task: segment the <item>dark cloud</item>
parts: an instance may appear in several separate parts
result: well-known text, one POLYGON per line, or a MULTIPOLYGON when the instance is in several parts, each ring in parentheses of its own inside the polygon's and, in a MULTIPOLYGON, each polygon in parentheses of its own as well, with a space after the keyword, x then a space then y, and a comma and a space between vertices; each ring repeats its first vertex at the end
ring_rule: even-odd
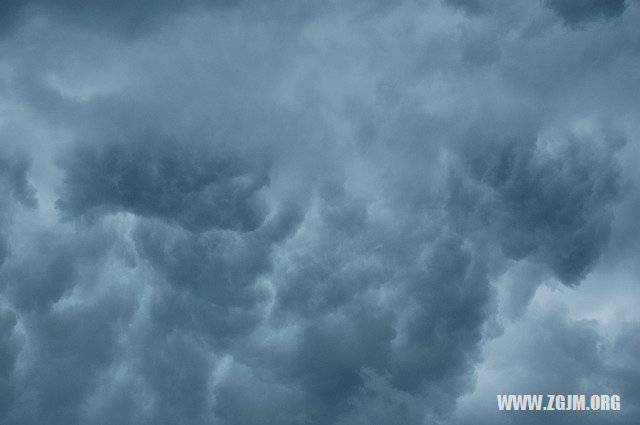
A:
POLYGON ((471 15, 476 15, 486 13, 492 11, 495 6, 495 2, 484 0, 445 0, 445 3, 463 10, 471 15))
POLYGON ((112 245, 113 240, 104 229, 97 229, 80 237, 71 239, 55 232, 44 231, 34 236, 32 240, 28 241, 24 249, 30 249, 30 256, 12 258, 0 272, 4 293, 11 301, 14 306, 24 311, 50 309, 54 303, 58 302, 74 288, 79 277, 80 269, 84 264, 90 265, 101 258, 112 245))
POLYGON ((10 254, 10 250, 7 240, 6 242, 6 238, 4 235, 0 235, 0 265, 1 267, 5 260, 10 254))
POLYGON ((456 214, 462 211, 465 225, 472 223, 467 214, 475 214, 479 221, 475 225, 482 229, 489 229, 496 236, 507 258, 518 260, 531 256, 547 265, 560 280, 569 285, 578 283, 593 266, 606 246, 610 231, 611 207, 617 195, 619 169, 613 155, 618 147, 606 145, 599 149, 570 135, 567 142, 554 146, 546 145, 529 129, 516 135, 486 133, 475 130, 463 152, 465 164, 472 179, 470 183, 465 183, 455 176, 452 180, 451 205, 456 214))
POLYGON ((56 205, 69 217, 105 211, 128 211, 138 215, 164 218, 194 232, 214 227, 247 231, 256 229, 263 222, 265 213, 258 191, 268 183, 268 177, 262 169, 250 169, 251 165, 224 158, 207 158, 205 154, 184 151, 178 147, 165 151, 154 151, 111 144, 100 148, 81 146, 61 162, 66 172, 65 191, 56 205))
POLYGON ((11 222, 11 217, 14 212, 14 203, 16 201, 24 207, 31 209, 37 207, 36 191, 28 182, 27 175, 30 165, 28 158, 23 154, 16 154, 0 153, 0 269, 11 252, 11 248, 6 236, 2 229, 11 222))
POLYGON ((13 26, 15 22, 20 16, 21 12, 25 5, 25 0, 9 0, 1 4, 0 9, 0 36, 13 26))
POLYGON ((27 173, 30 167, 30 161, 23 155, 6 155, 0 156, 0 184, 2 184, 2 189, 9 193, 3 194, 4 203, 8 202, 6 197, 11 196, 23 205, 27 207, 33 208, 37 206, 37 202, 35 189, 28 183, 27 177, 27 173))
POLYGON ((6 412, 15 404, 17 389, 11 379, 18 354, 20 350, 20 345, 17 340, 15 332, 15 326, 17 323, 16 314, 3 308, 0 311, 0 412, 6 412))
POLYGON ((621 16, 625 10, 626 6, 625 0, 588 0, 584 1, 576 0, 547 0, 546 5, 558 15, 566 24, 573 25, 583 22, 591 21, 601 19, 607 19, 621 16))
POLYGON ((71 307, 62 312, 53 310, 41 315, 27 316, 22 322, 32 338, 28 350, 33 361, 27 369, 18 373, 14 381, 19 386, 18 399, 9 411, 8 415, 9 423, 29 423, 45 420, 53 424, 72 423, 80 423, 80 413, 84 399, 93 392, 107 368, 119 351, 118 339, 132 311, 131 302, 116 296, 112 296, 98 302, 71 307))
POLYGON ((258 304, 266 302, 266 291, 256 286, 256 280, 271 270, 271 255, 274 245, 282 241, 295 227, 299 220, 292 211, 283 211, 277 214, 260 229, 252 233, 242 234, 230 231, 212 231, 202 234, 195 234, 166 226, 156 222, 141 223, 134 228, 133 237, 138 254, 149 263, 169 285, 151 304, 151 313, 154 319, 169 326, 187 330, 197 329, 202 333, 221 338, 234 338, 249 332, 260 322, 262 312, 256 309, 258 304))
MULTIPOLYGON (((314 245, 288 249, 287 267, 275 269, 278 292, 273 311, 276 328, 285 331, 293 325, 294 336, 283 347, 273 346, 258 358, 249 357, 246 361, 250 369, 261 376, 276 373, 270 386, 302 390, 302 399, 283 400, 279 397, 262 401, 260 409, 287 412, 289 422, 340 423, 363 413, 362 403, 382 403, 390 393, 407 394, 407 398, 428 396, 417 415, 444 415, 454 406, 456 396, 469 388, 471 367, 478 357, 477 345, 481 339, 481 324, 488 313, 488 287, 482 267, 456 237, 443 235, 434 242, 429 228, 398 228, 392 222, 378 222, 367 219, 350 234, 339 233, 337 240, 330 236, 339 230, 332 216, 322 216, 321 222, 307 225, 320 226, 310 237, 314 245), (371 394, 371 375, 384 375, 386 389, 371 394)), ((219 407, 230 418, 248 414, 238 399, 238 386, 220 388, 219 396, 225 403, 219 407)), ((343 191, 323 189, 324 199, 329 198, 334 212, 338 209, 347 212, 353 208, 343 191)), ((415 408, 410 401, 401 399, 393 401, 393 408, 402 411, 415 408)), ((254 419, 247 418, 246 423, 253 423, 254 419)))
POLYGON ((87 1, 71 0, 56 0, 52 1, 38 0, 10 0, 4 3, 0 12, 4 12, 0 21, 0 33, 9 31, 19 22, 26 19, 30 15, 44 12, 62 24, 113 32, 129 36, 138 35, 162 23, 168 16, 201 7, 225 8, 237 2, 233 0, 189 0, 177 2, 168 1, 138 0, 131 1, 120 7, 113 7, 113 3, 105 0, 91 0, 87 1))
POLYGON ((290 2, 138 1, 115 7, 107 1, 45 1, 3 2, 0 83, 8 95, 0 99, 2 148, 0 156, 0 422, 10 424, 356 424, 572 423, 630 423, 639 407, 630 400, 620 416, 496 415, 495 392, 620 392, 625 400, 637 399, 637 269, 629 250, 638 245, 634 222, 638 126, 635 122, 638 54, 637 4, 587 2, 569 9, 566 3, 517 1, 290 2), (596 19, 622 18, 572 31, 557 24, 550 7, 570 26, 596 19))

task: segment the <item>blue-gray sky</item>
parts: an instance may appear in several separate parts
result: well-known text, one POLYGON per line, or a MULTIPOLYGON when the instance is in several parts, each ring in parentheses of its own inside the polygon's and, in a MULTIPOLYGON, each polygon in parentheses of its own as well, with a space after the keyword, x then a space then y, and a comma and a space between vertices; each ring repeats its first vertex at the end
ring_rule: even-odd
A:
POLYGON ((0 423, 10 425, 61 424, 317 425, 630 424, 640 416, 640 228, 637 223, 640 177, 640 2, 633 0, 521 0, 289 1, 139 0, 135 1, 11 0, 0 3, 0 423), (618 412, 500 412, 495 394, 539 394, 620 394, 622 401, 618 412))

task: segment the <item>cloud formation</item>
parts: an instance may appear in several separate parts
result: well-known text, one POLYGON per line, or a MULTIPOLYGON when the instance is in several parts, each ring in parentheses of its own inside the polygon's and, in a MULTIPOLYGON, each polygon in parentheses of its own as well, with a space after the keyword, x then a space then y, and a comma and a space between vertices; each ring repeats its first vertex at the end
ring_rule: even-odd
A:
POLYGON ((70 217, 88 214, 101 209, 123 210, 141 216, 157 217, 175 222, 182 227, 194 231, 212 228, 229 229, 248 231, 259 227, 264 217, 257 192, 268 183, 268 176, 259 170, 253 170, 237 161, 220 158, 206 159, 196 153, 180 152, 180 147, 168 148, 169 152, 163 154, 164 146, 152 153, 148 149, 117 145, 96 148, 80 146, 63 161, 62 167, 65 171, 65 192, 56 205, 70 217))
POLYGON ((6 92, 0 103, 0 420, 11 425, 58 424, 407 424, 513 423, 513 417, 496 411, 495 393, 609 392, 622 394, 624 408, 616 415, 519 415, 520 423, 629 423, 638 413, 637 312, 637 266, 623 247, 637 247, 634 224, 637 147, 637 85, 639 4, 630 2, 505 1, 329 2, 188 2, 138 1, 116 9, 110 2, 31 1, 0 5, 0 88, 6 92))
POLYGON ((584 1, 566 0, 548 0, 547 5, 552 10, 568 24, 573 25, 583 22, 588 21, 618 17, 623 13, 626 7, 625 0, 615 0, 611 1, 595 0, 584 1))
POLYGON ((544 264, 565 284, 575 284, 581 280, 597 260, 608 241, 611 205, 617 197, 618 185, 618 169, 613 155, 618 146, 604 146, 597 150, 586 142, 572 137, 565 143, 555 141, 558 146, 550 147, 536 141, 536 135, 523 133, 516 136, 489 134, 485 136, 477 132, 473 136, 475 140, 465 150, 463 159, 471 181, 466 188, 458 176, 454 177, 451 204, 454 213, 463 215, 462 221, 467 227, 470 223, 496 236, 504 254, 509 259, 520 260, 531 255, 544 264), (512 138, 525 138, 515 142, 512 138))

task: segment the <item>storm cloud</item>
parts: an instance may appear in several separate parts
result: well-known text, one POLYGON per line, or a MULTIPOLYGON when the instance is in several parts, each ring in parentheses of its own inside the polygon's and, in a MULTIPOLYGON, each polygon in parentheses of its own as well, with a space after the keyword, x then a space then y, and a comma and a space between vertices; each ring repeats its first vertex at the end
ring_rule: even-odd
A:
POLYGON ((548 0, 547 6, 560 16, 565 23, 573 25, 585 21, 595 20, 603 18, 606 19, 620 16, 624 12, 626 5, 624 0, 605 1, 597 0, 582 1, 564 0, 548 0))
POLYGON ((140 1, 127 3, 30 0, 3 2, 0 12, 0 422, 10 424, 331 424, 630 423, 639 413, 638 317, 637 208, 638 74, 640 41, 638 1, 456 1, 350 2, 140 1), (500 412, 495 394, 620 394, 623 408, 617 412, 500 412))

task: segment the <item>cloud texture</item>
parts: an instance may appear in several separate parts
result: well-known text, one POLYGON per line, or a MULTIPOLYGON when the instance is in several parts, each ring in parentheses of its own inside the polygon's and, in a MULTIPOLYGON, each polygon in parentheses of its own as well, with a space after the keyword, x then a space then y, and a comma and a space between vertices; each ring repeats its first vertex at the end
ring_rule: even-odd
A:
POLYGON ((550 423, 629 423, 639 414, 638 313, 640 269, 634 254, 640 240, 634 216, 638 206, 638 68, 640 60, 639 2, 627 1, 453 1, 351 2, 140 1, 128 2, 5 1, 0 9, 0 422, 4 424, 216 424, 220 425, 550 423), (496 393, 620 393, 622 411, 547 413, 497 411, 496 393))

